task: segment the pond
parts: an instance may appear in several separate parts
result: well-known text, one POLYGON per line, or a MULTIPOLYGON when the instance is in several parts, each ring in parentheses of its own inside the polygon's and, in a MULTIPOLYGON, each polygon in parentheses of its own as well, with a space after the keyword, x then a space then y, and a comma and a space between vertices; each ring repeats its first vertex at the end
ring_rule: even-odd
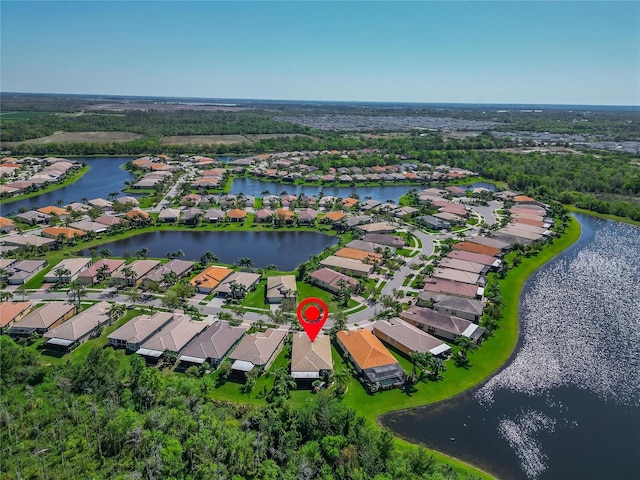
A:
POLYGON ((521 336, 516 352, 506 367, 481 387, 436 405, 383 416, 382 423, 400 435, 476 465, 502 478, 567 479, 634 478, 640 470, 640 310, 640 228, 577 214, 583 230, 580 240, 569 249, 536 272, 525 285, 520 302, 521 336))
MULTIPOLYGON (((307 260, 312 255, 320 253, 324 249, 337 243, 338 238, 316 232, 300 231, 155 231, 101 245, 99 249, 107 248, 116 256, 121 256, 127 251, 134 255, 136 251, 144 247, 150 250, 149 257, 160 258, 165 257, 166 253, 181 250, 185 253, 184 259, 196 261, 207 250, 218 256, 222 263, 232 264, 242 257, 250 257, 256 267, 262 268, 274 263, 280 270, 289 271, 294 270, 297 265, 307 260)), ((83 251, 84 256, 89 251, 83 251)))
POLYGON ((263 192, 268 191, 272 194, 278 195, 284 191, 288 194, 292 194, 299 195, 303 193, 307 195, 314 195, 318 196, 320 192, 327 196, 334 196, 345 198, 357 194, 362 201, 369 197, 384 203, 388 200, 398 203, 399 198, 413 188, 420 190, 427 187, 418 185, 414 186, 406 185, 388 185, 341 187, 297 185, 289 183, 268 182, 250 178, 234 178, 230 192, 234 194, 242 193, 258 197, 264 197, 263 192))
POLYGON ((115 192, 120 196, 121 192, 125 187, 125 182, 132 180, 134 176, 129 172, 120 167, 133 159, 129 157, 92 157, 90 158, 74 158, 73 160, 87 163, 90 169, 82 178, 70 185, 54 191, 3 205, 2 210, 6 212, 11 211, 17 214, 22 206, 28 210, 53 205, 60 199, 64 205, 74 202, 80 202, 83 197, 90 199, 101 197, 106 199, 110 193, 115 192))

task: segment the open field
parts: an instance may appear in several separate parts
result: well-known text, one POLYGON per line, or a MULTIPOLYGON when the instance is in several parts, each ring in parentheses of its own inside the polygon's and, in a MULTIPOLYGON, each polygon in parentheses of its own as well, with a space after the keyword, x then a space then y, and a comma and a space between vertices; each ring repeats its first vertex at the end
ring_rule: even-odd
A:
POLYGON ((30 118, 54 115, 54 112, 27 111, 11 111, 9 112, 4 112, 0 113, 0 117, 3 121, 16 120, 30 119, 30 118))
POLYGON ((122 143, 143 138, 143 135, 129 132, 73 132, 69 133, 61 132, 57 132, 49 136, 32 139, 21 142, 6 142, 5 146, 12 146, 22 144, 27 144, 38 145, 54 143, 122 143))
POLYGON ((161 142, 165 145, 180 145, 187 144, 200 145, 223 144, 254 143, 263 139, 287 137, 301 136, 318 140, 317 138, 307 135, 290 133, 292 134, 257 134, 235 135, 194 135, 172 136, 164 137, 161 142))

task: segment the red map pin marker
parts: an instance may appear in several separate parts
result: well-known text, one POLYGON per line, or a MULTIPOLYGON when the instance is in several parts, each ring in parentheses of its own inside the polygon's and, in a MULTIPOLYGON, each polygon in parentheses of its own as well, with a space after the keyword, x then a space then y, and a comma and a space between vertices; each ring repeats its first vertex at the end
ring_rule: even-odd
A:
POLYGON ((328 306, 321 300, 315 297, 311 297, 304 300, 298 305, 297 312, 297 317, 308 336, 311 342, 313 343, 328 317, 328 306))

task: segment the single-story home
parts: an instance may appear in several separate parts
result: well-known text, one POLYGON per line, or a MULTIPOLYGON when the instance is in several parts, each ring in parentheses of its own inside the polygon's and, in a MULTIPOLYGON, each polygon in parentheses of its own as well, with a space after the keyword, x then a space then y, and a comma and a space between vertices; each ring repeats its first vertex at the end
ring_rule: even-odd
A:
POLYGON ((433 278, 443 279, 448 280, 476 285, 480 279, 480 274, 449 268, 436 268, 433 273, 433 278))
POLYGON ((480 343, 485 333, 485 329, 470 321, 456 316, 443 313, 427 308, 412 306, 407 310, 402 312, 401 318, 407 322, 425 331, 430 334, 450 340, 455 341, 458 337, 463 336, 470 338, 476 343, 480 343))
POLYGON ((433 278, 425 278, 425 281, 423 289, 431 295, 438 294, 446 294, 471 298, 479 298, 479 289, 482 287, 475 285, 448 280, 433 278))
POLYGON ((0 333, 5 333, 5 330, 12 326, 23 318, 32 307, 32 302, 28 301, 22 302, 0 302, 0 333))
POLYGON ((230 296, 232 292, 232 284, 237 284, 242 285, 245 289, 245 291, 250 291, 260 279, 260 274, 240 271, 238 271, 233 273, 224 279, 215 290, 217 295, 222 296, 230 296))
POLYGON ((182 314, 173 313, 173 319, 165 327, 142 343, 136 353, 151 362, 157 362, 164 352, 180 353, 187 345, 208 326, 205 322, 194 321, 182 314))
POLYGON ((109 313, 111 306, 108 302, 100 302, 83 311, 69 320, 50 330, 43 335, 47 339, 46 346, 52 348, 70 351, 91 338, 96 333, 106 324, 110 321, 109 313))
POLYGON ((321 268, 309 274, 310 280, 313 283, 333 293, 339 293, 345 284, 352 289, 358 285, 358 281, 349 276, 328 268, 321 268))
POLYGON ((406 374, 396 359, 382 343, 368 330, 362 328, 352 331, 337 331, 337 343, 348 356, 358 372, 366 383, 376 389, 385 389, 400 386, 405 382, 406 374))
POLYGON ((196 262, 174 259, 166 263, 159 266, 153 270, 145 277, 143 281, 153 281, 161 283, 164 281, 164 277, 169 273, 175 273, 178 277, 182 277, 188 274, 193 268, 196 262))
POLYGON ((402 248, 405 244, 405 240, 400 236, 396 236, 377 233, 370 233, 364 236, 363 241, 396 248, 402 248))
POLYGON ((79 282, 85 285, 92 285, 98 282, 100 275, 103 275, 104 279, 110 278, 112 274, 125 264, 125 260, 109 259, 101 259, 97 261, 86 270, 79 274, 77 278, 79 282))
POLYGON ((372 234, 380 234, 391 233, 395 231, 396 227, 386 222, 375 222, 377 223, 372 223, 358 226, 357 228, 367 233, 372 234))
POLYGON ((48 265, 46 260, 23 260, 13 262, 8 266, 4 268, 7 274, 6 281, 12 285, 17 285, 24 284, 36 274, 48 265))
POLYGON ((443 219, 435 217, 431 215, 426 215, 415 218, 415 222, 419 224, 435 230, 448 230, 450 227, 450 223, 443 219))
POLYGON ((278 276, 267 277, 267 283, 265 295, 266 295, 266 302, 272 304, 281 303, 284 298, 290 298, 295 299, 297 296, 297 287, 296 280, 294 275, 280 275, 278 276))
POLYGON ((425 353, 430 353, 436 356, 445 356, 449 354, 451 347, 437 338, 398 318, 394 318, 387 320, 380 320, 374 323, 373 328, 373 332, 379 339, 409 356, 414 352, 425 353))
POLYGON ((217 321, 209 326, 184 350, 179 358, 180 362, 189 365, 200 364, 207 362, 212 368, 216 368, 226 357, 231 350, 239 341, 247 331, 247 327, 240 326, 234 327, 225 322, 217 321))
POLYGON ((169 312, 157 312, 152 315, 142 315, 134 318, 126 323, 110 334, 108 335, 109 345, 118 348, 125 348, 131 352, 135 352, 140 349, 141 345, 167 325, 173 318, 174 314, 169 312))
POLYGON ((181 212, 179 209, 173 208, 164 208, 159 212, 158 216, 158 220, 167 223, 173 223, 177 222, 180 216, 181 212))
POLYGON ((92 263, 92 259, 87 257, 80 257, 78 258, 72 258, 64 259, 56 265, 45 275, 44 280, 47 283, 53 283, 59 280, 64 283, 69 283, 76 279, 78 275, 88 269, 92 263), (64 273, 61 277, 58 273, 64 273))
POLYGON ((156 260, 136 260, 131 263, 124 266, 116 271, 112 276, 112 281, 114 285, 123 286, 134 286, 141 283, 147 275, 160 266, 160 262, 156 260), (131 269, 131 270, 135 276, 127 278, 127 268, 131 269))
POLYGON ((381 253, 371 252, 369 251, 356 249, 348 247, 343 247, 336 252, 335 256, 356 260, 361 261, 361 262, 374 265, 382 262, 383 256, 381 253))
POLYGON ((12 336, 27 337, 31 335, 34 331, 40 334, 44 334, 50 329, 58 326, 73 316, 76 311, 75 305, 63 302, 51 302, 43 305, 33 310, 12 326, 7 333, 12 336))
POLYGON ((86 235, 86 232, 75 228, 65 227, 47 227, 42 230, 41 234, 42 236, 56 240, 60 237, 63 237, 67 239, 72 239, 86 235))
POLYGON ((84 220, 71 223, 69 226, 75 229, 86 232, 95 232, 96 234, 105 232, 109 228, 105 224, 98 222, 84 220))
POLYGON ((320 265, 324 267, 328 267, 335 270, 343 272, 343 273, 357 277, 367 276, 372 272, 373 266, 369 264, 366 264, 357 260, 353 260, 348 258, 340 257, 332 255, 321 261, 320 265))
POLYGON ((224 279, 233 273, 233 270, 220 266, 210 266, 190 280, 190 284, 196 287, 200 293, 211 293, 216 288, 217 288, 224 279))
POLYGON ((326 375, 331 373, 333 369, 333 364, 330 340, 329 335, 319 335, 312 343, 305 332, 297 332, 293 334, 291 360, 291 376, 298 381, 311 380, 311 381, 319 379, 326 375))
POLYGON ((264 332, 258 332, 244 336, 244 337, 230 355, 230 358, 233 363, 233 370, 240 372, 247 372, 257 367, 267 370, 282 348, 287 332, 269 328, 264 332))

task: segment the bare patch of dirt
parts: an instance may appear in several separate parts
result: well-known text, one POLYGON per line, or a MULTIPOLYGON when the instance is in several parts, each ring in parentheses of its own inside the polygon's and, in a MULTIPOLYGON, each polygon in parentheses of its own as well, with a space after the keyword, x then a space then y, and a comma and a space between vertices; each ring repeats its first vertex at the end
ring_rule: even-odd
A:
POLYGON ((129 132, 73 132, 69 133, 61 132, 56 132, 49 136, 26 140, 22 142, 7 142, 7 146, 13 145, 26 144, 41 145, 43 144, 58 143, 121 143, 143 138, 143 135, 129 132))

